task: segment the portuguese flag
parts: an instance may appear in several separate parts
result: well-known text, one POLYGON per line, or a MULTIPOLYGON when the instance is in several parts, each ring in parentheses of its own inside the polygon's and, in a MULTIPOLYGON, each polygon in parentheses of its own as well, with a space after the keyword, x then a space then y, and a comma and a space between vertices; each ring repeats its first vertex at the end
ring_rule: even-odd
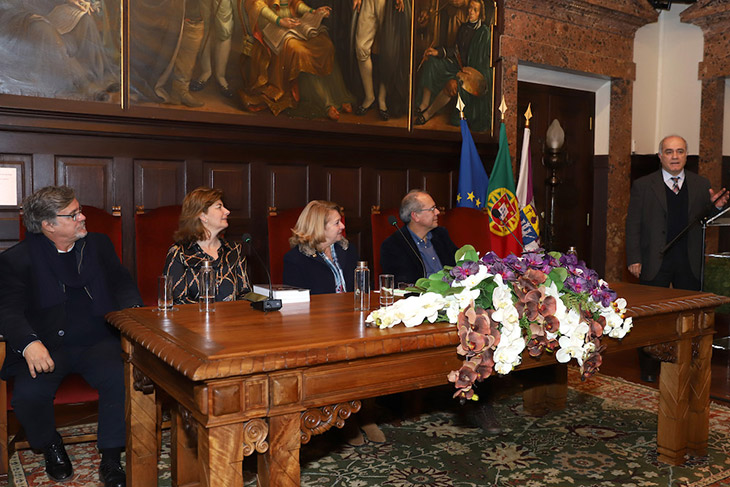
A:
POLYGON ((487 191, 487 208, 489 213, 490 247, 501 259, 511 253, 522 255, 521 216, 518 201, 515 194, 514 178, 505 126, 503 122, 500 127, 499 149, 492 172, 490 176, 487 191))

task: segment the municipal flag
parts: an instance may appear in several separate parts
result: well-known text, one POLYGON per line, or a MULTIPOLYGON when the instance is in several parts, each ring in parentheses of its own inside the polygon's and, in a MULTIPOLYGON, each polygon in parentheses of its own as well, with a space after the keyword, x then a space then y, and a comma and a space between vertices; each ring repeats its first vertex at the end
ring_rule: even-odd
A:
POLYGON ((525 127, 523 139, 520 170, 516 193, 520 209, 522 240, 525 250, 532 251, 539 249, 539 221, 534 206, 534 197, 532 181, 532 172, 530 142, 530 127, 525 127))
POLYGON ((487 206, 489 215, 490 241, 491 250, 502 258, 511 253, 522 255, 520 213, 519 206, 515 193, 515 187, 508 142, 504 123, 502 122, 500 129, 499 149, 489 181, 487 192, 487 206))
POLYGON ((462 118, 460 122, 462 137, 462 142, 460 166, 456 206, 474 208, 479 210, 483 209, 486 203, 486 193, 489 180, 474 143, 466 120, 462 118))

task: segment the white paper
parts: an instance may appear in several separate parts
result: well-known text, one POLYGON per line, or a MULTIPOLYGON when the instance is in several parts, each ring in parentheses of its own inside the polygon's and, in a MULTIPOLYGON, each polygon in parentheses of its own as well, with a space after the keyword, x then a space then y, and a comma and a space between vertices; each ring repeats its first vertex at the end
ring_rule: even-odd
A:
POLYGON ((17 168, 9 167, 0 167, 0 206, 18 206, 17 181, 17 168))

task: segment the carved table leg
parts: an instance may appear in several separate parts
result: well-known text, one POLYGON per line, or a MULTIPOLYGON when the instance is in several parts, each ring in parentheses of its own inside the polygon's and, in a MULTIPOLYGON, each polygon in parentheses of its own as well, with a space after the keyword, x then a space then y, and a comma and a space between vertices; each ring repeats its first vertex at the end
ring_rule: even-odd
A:
POLYGON ((711 379, 712 335, 695 338, 692 364, 690 371, 689 407, 688 430, 688 453, 700 456, 707 454, 707 444, 709 433, 709 416, 711 379))
POLYGON ((207 428, 198 424, 198 467, 200 474, 200 487, 243 487, 243 423, 234 424, 207 428))
MULTIPOLYGON (((129 485, 136 487, 156 487, 158 482, 157 467, 156 414, 155 392, 147 394, 135 388, 134 366, 128 361, 125 365, 126 408, 127 426, 126 469, 129 485)), ((137 374, 138 382, 141 377, 137 374)))
POLYGON ((190 429, 194 421, 187 411, 176 404, 170 409, 171 417, 171 482, 174 487, 177 487, 194 484, 198 484, 199 479, 196 442, 197 438, 196 432, 190 429))
POLYGON ((688 418, 691 356, 691 339, 687 338, 676 342, 676 363, 662 362, 661 368, 659 389, 660 393, 659 402, 657 442, 658 459, 663 462, 674 465, 683 464, 687 446, 687 422, 688 418))
POLYGON ((269 447, 266 453, 258 456, 258 487, 300 487, 300 466, 299 462, 301 413, 297 413, 269 417, 269 447))

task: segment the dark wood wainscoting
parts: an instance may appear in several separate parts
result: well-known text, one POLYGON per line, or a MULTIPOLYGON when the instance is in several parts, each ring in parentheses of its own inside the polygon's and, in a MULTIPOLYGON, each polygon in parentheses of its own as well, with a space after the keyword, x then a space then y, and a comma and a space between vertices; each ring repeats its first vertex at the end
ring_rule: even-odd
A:
MULTIPOLYGON (((245 231, 253 234, 257 251, 266 258, 267 236, 266 218, 269 206, 284 209, 304 206, 310 199, 326 199, 335 201, 344 207, 348 237, 358 248, 362 259, 372 260, 370 221, 371 206, 396 207, 409 188, 424 187, 430 191, 439 205, 449 209, 453 205, 459 169, 460 137, 458 133, 426 138, 422 135, 397 137, 368 134, 308 132, 260 127, 217 126, 176 122, 126 121, 108 120, 95 123, 20 117, 0 118, 0 167, 16 167, 18 174, 18 193, 21 198, 46 185, 65 184, 75 188, 81 204, 96 206, 111 212, 113 207, 120 207, 123 221, 123 261, 130 270, 134 270, 134 214, 137 208, 149 209, 181 203, 185 193, 202 184, 224 189, 226 205, 232 212, 227 238, 237 241, 245 231)), ((0 207, 0 249, 8 248, 18 240, 18 207, 0 207)), ((483 160, 491 165, 496 153, 497 145, 487 141, 479 145, 483 160)), ((265 275, 259 264, 251 263, 254 280, 262 280, 265 275)))

